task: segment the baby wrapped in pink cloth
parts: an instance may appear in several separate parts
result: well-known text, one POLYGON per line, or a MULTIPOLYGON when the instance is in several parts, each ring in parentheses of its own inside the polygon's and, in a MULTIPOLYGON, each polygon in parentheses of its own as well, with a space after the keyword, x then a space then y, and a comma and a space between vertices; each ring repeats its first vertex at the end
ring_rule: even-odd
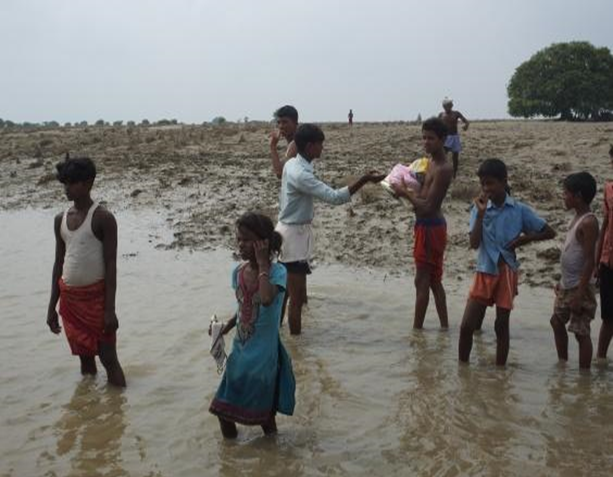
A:
POLYGON ((400 185, 417 192, 421 189, 429 164, 429 158, 420 158, 420 159, 413 161, 410 165, 396 164, 386 178, 381 183, 382 187, 396 197, 394 190, 393 185, 400 185))

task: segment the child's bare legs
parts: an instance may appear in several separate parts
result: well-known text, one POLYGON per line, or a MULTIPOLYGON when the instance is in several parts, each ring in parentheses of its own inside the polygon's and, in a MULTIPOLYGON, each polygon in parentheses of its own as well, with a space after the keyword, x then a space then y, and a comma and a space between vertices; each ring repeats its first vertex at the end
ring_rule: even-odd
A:
MULTIPOLYGON (((280 322, 280 325, 283 325, 285 317, 289 299, 289 290, 286 294, 285 292, 284 300, 282 306, 280 322)), ((306 287, 306 276, 305 279, 304 301, 304 304, 308 304, 308 295, 306 287)), ((288 280, 289 278, 289 272, 288 274, 288 280)))
POLYGON ((263 431, 265 435, 269 435, 276 434, 277 432, 277 428, 275 416, 273 415, 268 422, 264 424, 261 426, 263 431))
POLYGON ((602 325, 601 325, 598 343, 597 357, 602 359, 606 358, 607 353, 611 340, 613 336, 613 320, 609 321, 602 321, 602 325))
POLYGON ((485 313, 486 306, 474 300, 469 299, 466 306, 463 317, 460 329, 459 348, 459 360, 462 362, 468 363, 472 348, 474 331, 476 330, 481 316, 485 313))
POLYGON ((511 310, 497 307, 496 312, 495 329, 497 341, 496 356, 496 366, 505 366, 508 358, 510 338, 509 321, 511 310))
POLYGON ((306 292, 306 274, 302 273, 288 273, 287 285, 287 289, 289 297, 288 318, 290 334, 295 335, 299 335, 301 332, 301 320, 302 308, 304 304, 306 292))
POLYGON ((117 356, 116 348, 114 344, 104 343, 99 343, 99 358, 106 370, 109 383, 119 387, 126 387, 126 382, 125 377, 117 356))
POLYGON ((218 416, 221 431, 224 438, 229 439, 235 439, 238 434, 237 428, 235 423, 224 419, 218 416))
POLYGON ((414 322, 413 329, 422 329, 424 322, 427 309, 429 303, 431 268, 426 266, 422 267, 421 266, 416 268, 416 274, 414 282, 416 290, 414 322))
POLYGON ((433 293, 434 298, 437 311, 439 318, 441 328, 446 329, 449 327, 448 320, 448 314, 446 300, 446 294, 442 282, 435 282, 430 284, 430 287, 433 293))
POLYGON ((85 356, 79 355, 81 366, 81 375, 97 375, 97 369, 95 360, 95 356, 85 356))
POLYGON ((559 360, 564 361, 568 361, 568 335, 564 323, 554 314, 550 321, 554 334, 556 348, 559 360))
POLYGON ((579 367, 582 369, 590 369, 593 353, 593 348, 591 338, 589 335, 581 335, 575 334, 576 339, 579 345, 579 367))
POLYGON ((481 331, 482 329, 483 322, 485 318, 486 314, 486 309, 487 308, 483 307, 481 315, 479 318, 479 320, 476 328, 475 331, 481 331))
POLYGON ((456 178, 459 167, 459 154, 458 152, 454 152, 452 153, 453 171, 453 177, 456 178))

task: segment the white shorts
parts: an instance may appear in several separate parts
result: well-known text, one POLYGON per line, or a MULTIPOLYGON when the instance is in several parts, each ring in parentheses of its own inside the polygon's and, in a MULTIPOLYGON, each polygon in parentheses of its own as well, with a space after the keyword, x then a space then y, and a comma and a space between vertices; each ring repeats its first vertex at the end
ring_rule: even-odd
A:
POLYGON ((311 224, 304 224, 296 225, 279 222, 274 230, 280 233, 283 239, 279 260, 284 263, 306 261, 310 260, 313 250, 314 238, 311 224))

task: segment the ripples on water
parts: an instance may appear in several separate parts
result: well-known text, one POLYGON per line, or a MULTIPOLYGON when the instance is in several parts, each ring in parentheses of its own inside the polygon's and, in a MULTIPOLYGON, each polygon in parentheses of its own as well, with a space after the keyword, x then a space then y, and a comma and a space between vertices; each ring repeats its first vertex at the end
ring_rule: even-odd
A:
MULTIPOLYGON (((52 211, 26 211, 0 214, 0 303, 2 314, 0 333, 0 476, 43 476, 354 475, 610 475, 613 467, 613 373, 609 366, 597 365, 589 376, 578 372, 575 342, 571 342, 571 362, 566 367, 558 366, 548 321, 552 300, 550 291, 522 289, 511 323, 512 337, 508 368, 494 368, 495 341, 491 316, 476 339, 470 367, 457 365, 457 329, 467 291, 461 286, 449 296, 452 327, 449 332, 437 331, 435 315, 428 315, 425 332, 410 331, 413 292, 410 278, 389 278, 378 272, 349 270, 341 267, 320 267, 312 277, 303 337, 291 338, 284 329, 284 340, 292 356, 298 385, 296 416, 279 418, 279 436, 265 439, 258 428, 240 427, 237 442, 222 441, 216 419, 206 411, 219 381, 212 359, 206 354, 208 317, 214 312, 228 317, 234 305, 228 279, 233 265, 230 252, 193 253, 155 250, 150 244, 169 233, 156 213, 118 216, 120 228, 118 311, 120 322, 118 349, 129 383, 125 392, 106 387, 103 371, 96 379, 81 379, 77 360, 71 357, 64 337, 51 336, 45 324, 53 252, 52 211)), ((592 334, 594 341, 600 324, 597 319, 592 334)))

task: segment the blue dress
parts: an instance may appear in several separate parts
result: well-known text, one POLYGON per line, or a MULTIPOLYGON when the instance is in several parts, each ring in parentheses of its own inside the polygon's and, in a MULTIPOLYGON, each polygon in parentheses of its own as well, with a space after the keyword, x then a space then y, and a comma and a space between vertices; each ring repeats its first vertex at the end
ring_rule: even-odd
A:
POLYGON ((272 263, 270 270, 269 282, 278 287, 279 291, 270 306, 262 306, 257 288, 248 291, 242 277, 246 264, 240 265, 232 272, 232 286, 235 291, 238 303, 236 333, 223 377, 215 397, 210 405, 210 412, 226 420, 248 425, 261 425, 266 423, 278 412, 292 416, 295 405, 295 380, 292 369, 291 360, 280 339, 279 332, 280 318, 285 292, 287 276, 285 267, 277 263, 272 263))

